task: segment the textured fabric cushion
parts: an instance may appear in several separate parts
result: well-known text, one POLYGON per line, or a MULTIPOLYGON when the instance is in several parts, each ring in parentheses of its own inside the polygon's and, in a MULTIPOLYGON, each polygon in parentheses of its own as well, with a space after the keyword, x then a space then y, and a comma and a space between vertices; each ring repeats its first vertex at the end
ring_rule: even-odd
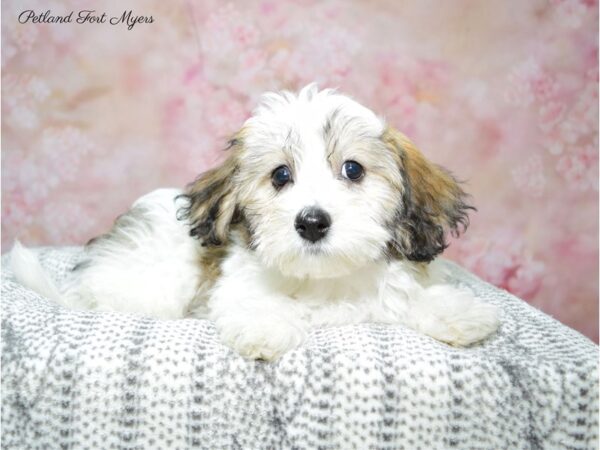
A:
MULTIPOLYGON (((220 343, 212 322, 197 320, 162 321, 119 314, 73 311, 60 307, 17 284, 3 256, 2 291, 2 448, 91 448, 142 448, 171 449, 195 447, 208 449, 253 448, 307 448, 481 449, 596 448, 598 437, 598 349, 591 341, 505 292, 486 283, 448 262, 455 284, 469 286, 478 296, 502 308, 502 325, 498 334, 482 345, 466 349, 452 348, 401 326, 370 324, 322 329, 312 332, 307 342, 275 363, 246 361, 220 343)), ((81 248, 40 249, 42 262, 60 283, 80 256, 81 248)))

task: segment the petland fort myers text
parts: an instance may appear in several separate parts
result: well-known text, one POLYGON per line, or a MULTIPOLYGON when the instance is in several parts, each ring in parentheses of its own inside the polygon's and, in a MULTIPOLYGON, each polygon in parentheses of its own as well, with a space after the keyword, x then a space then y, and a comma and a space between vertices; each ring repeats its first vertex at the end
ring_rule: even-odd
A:
POLYGON ((110 15, 105 12, 98 12, 95 10, 89 10, 71 11, 68 13, 57 15, 53 14, 51 10, 38 13, 33 10, 24 10, 19 14, 18 19, 19 23, 24 24, 28 23, 39 24, 60 24, 65 23, 88 24, 104 24, 117 25, 121 24, 127 27, 128 30, 132 30, 136 24, 147 24, 155 22, 153 16, 137 15, 131 10, 125 11, 119 15, 110 15))

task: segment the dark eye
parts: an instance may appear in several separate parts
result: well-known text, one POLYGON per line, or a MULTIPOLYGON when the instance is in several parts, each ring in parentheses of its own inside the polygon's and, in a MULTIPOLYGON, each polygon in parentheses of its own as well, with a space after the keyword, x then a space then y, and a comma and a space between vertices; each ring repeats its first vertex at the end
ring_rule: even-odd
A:
POLYGON ((274 170, 271 177, 273 185, 278 188, 282 187, 286 184, 291 180, 291 174, 290 169, 286 166, 280 166, 274 170))
POLYGON ((358 163, 354 161, 345 161, 342 167, 342 176, 352 181, 356 181, 362 177, 364 173, 363 167, 358 163))

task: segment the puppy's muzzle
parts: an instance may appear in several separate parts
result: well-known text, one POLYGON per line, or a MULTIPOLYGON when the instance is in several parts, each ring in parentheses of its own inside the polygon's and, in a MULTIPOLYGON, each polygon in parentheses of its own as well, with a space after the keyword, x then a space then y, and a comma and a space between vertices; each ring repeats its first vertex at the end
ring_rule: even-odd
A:
POLYGON ((320 208, 310 207, 312 208, 306 208, 300 211, 295 220, 295 229, 302 238, 314 243, 318 241, 326 236, 331 225, 331 219, 329 214, 320 208))

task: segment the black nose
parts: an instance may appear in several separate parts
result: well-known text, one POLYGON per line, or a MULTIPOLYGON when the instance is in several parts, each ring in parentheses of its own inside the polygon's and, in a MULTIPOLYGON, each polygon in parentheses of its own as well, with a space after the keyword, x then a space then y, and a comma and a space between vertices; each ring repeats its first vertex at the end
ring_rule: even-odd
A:
POLYGON ((304 239, 315 242, 325 237, 331 224, 331 219, 328 213, 318 208, 305 208, 296 216, 295 227, 299 235, 304 239))

